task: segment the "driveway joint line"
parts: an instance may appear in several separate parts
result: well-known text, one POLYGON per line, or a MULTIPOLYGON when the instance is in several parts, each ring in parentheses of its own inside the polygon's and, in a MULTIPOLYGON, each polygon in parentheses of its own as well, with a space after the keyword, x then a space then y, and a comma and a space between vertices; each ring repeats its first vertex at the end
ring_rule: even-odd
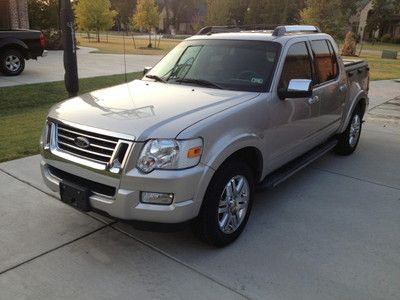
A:
POLYGON ((343 174, 337 172, 319 168, 315 167, 311 167, 312 169, 317 170, 322 172, 326 172, 332 174, 341 176, 354 179, 360 181, 376 185, 393 189, 400 191, 400 188, 376 182, 364 179, 363 179, 349 175, 343 174))
POLYGON ((112 227, 110 226, 115 223, 110 223, 111 224, 106 224, 98 228, 97 229, 85 234, 74 239, 57 246, 39 254, 24 261, 6 269, 2 271, 0 271, 0 275, 2 275, 21 266, 33 261, 41 257, 57 250, 65 246, 69 245, 73 243, 89 236, 108 227, 112 227))
MULTIPOLYGON (((50 193, 47 192, 39 188, 24 180, 19 178, 12 174, 6 171, 5 171, 1 168, 0 167, 0 171, 9 176, 33 188, 38 191, 47 195, 58 201, 60 201, 60 199, 59 199, 50 193)), ((75 208, 71 206, 68 207, 70 207, 76 210, 76 211, 89 217, 104 224, 109 224, 104 220, 102 219, 89 214, 75 208)))
POLYGON ((162 255, 175 262, 206 278, 219 285, 247 299, 251 299, 250 297, 239 290, 235 288, 230 286, 211 275, 200 271, 194 267, 173 256, 169 254, 163 250, 155 246, 150 243, 143 240, 124 230, 115 227, 111 224, 111 228, 133 239, 143 245, 162 255))

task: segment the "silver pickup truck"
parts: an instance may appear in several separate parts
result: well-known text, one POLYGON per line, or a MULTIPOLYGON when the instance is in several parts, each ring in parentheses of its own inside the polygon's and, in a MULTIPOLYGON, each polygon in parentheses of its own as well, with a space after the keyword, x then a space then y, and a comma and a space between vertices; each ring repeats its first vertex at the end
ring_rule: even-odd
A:
POLYGON ((178 223, 193 221, 196 231, 202 239, 214 245, 221 246, 229 244, 239 236, 248 221, 256 189, 274 187, 317 158, 333 149, 340 155, 349 155, 356 149, 360 136, 363 116, 368 105, 369 73, 368 65, 361 61, 343 62, 333 38, 312 26, 281 26, 272 31, 242 31, 213 27, 185 40, 169 53, 153 69, 146 69, 143 79, 81 95, 58 104, 51 108, 41 137, 42 171, 44 180, 50 189, 60 192, 61 200, 84 211, 94 210, 119 219, 134 220, 156 223, 178 223))

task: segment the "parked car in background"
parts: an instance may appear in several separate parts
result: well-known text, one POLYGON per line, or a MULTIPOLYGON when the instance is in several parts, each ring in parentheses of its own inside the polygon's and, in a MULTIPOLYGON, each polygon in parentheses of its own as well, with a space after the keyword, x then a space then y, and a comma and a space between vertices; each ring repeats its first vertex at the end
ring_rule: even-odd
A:
POLYGON ((45 50, 45 40, 44 36, 40 31, 32 30, 0 30, 0 71, 7 76, 15 76, 20 74, 25 69, 25 60, 36 59, 41 56, 45 56, 47 53, 45 50))
POLYGON ((244 229, 250 214, 256 187, 269 188, 274 187, 325 153, 333 149, 340 155, 348 155, 355 151, 360 137, 363 116, 368 105, 369 69, 365 61, 343 62, 334 39, 313 26, 281 26, 270 32, 228 32, 230 28, 211 28, 182 42, 165 57, 140 80, 88 93, 57 104, 49 112, 41 138, 42 172, 45 183, 54 191, 60 192, 62 201, 86 211, 94 209, 116 218, 162 223, 176 223, 193 220, 197 231, 202 239, 217 246, 227 245, 236 239, 244 229))

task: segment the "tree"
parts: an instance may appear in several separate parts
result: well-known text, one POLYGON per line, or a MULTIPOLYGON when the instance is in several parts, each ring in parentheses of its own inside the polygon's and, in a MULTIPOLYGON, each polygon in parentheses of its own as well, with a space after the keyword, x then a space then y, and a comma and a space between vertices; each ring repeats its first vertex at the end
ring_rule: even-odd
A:
POLYGON ((206 21, 208 25, 226 25, 230 23, 230 16, 229 12, 230 4, 230 0, 207 0, 207 14, 206 21))
POLYGON ((45 30, 56 29, 60 29, 59 17, 59 13, 58 0, 28 0, 28 6, 29 22, 32 29, 45 30))
POLYGON ((112 7, 116 10, 118 14, 117 18, 119 23, 123 25, 124 29, 125 27, 126 29, 131 22, 131 18, 134 12, 136 1, 130 0, 111 0, 112 7))
POLYGON ((305 7, 305 0, 250 0, 245 18, 246 24, 262 24, 275 25, 296 23, 299 18, 299 11, 305 7))
POLYGON ((400 0, 373 0, 373 5, 372 10, 369 15, 367 21, 367 29, 369 32, 374 31, 379 31, 379 38, 381 38, 385 32, 383 30, 388 24, 393 17, 394 14, 400 10, 400 0))
POLYGON ((166 22, 165 27, 168 29, 170 25, 174 25, 175 29, 179 29, 179 24, 184 22, 188 22, 199 23, 199 6, 205 2, 205 0, 184 0, 186 1, 178 0, 162 0, 161 4, 161 8, 165 8, 166 12, 166 22))
POLYGON ((111 9, 111 5, 110 0, 79 0, 75 7, 75 10, 78 28, 86 31, 95 30, 97 37, 97 41, 100 42, 100 31, 108 29, 112 27, 114 23, 114 18, 117 14, 117 12, 111 9))
POLYGON ((151 30, 153 27, 157 27, 159 20, 159 15, 158 8, 154 0, 138 0, 136 10, 132 20, 133 24, 136 28, 146 28, 149 33, 149 41, 148 48, 152 48, 151 37, 151 30))
POLYGON ((346 18, 342 10, 341 0, 332 0, 328 1, 314 0, 306 0, 307 7, 303 9, 300 13, 301 23, 306 24, 315 25, 319 26, 321 30, 327 33, 337 37, 342 37, 344 33, 347 22, 346 18))

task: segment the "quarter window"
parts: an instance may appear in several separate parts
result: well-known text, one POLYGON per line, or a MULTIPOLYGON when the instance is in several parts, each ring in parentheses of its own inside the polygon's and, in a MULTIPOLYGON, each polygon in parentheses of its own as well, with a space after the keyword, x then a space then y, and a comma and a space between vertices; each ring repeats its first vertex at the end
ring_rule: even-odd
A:
POLYGON ((323 84, 325 82, 335 79, 337 75, 337 67, 336 58, 330 49, 326 40, 319 40, 315 41, 311 41, 311 45, 314 57, 315 71, 316 75, 315 81, 315 85, 323 84))
POLYGON ((305 42, 301 42, 295 44, 291 46, 287 54, 281 77, 279 85, 279 89, 287 90, 290 80, 295 79, 308 79, 312 80, 312 72, 310 56, 305 42))

